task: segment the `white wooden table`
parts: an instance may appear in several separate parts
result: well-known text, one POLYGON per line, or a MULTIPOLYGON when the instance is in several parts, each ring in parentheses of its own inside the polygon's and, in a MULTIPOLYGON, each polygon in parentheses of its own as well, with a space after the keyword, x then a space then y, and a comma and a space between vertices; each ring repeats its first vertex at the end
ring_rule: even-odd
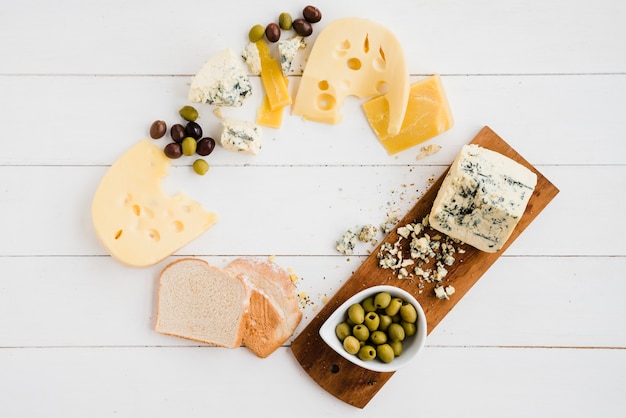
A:
MULTIPOLYGON (((338 17, 365 16, 391 28, 403 45, 413 79, 441 73, 456 121, 454 129, 429 142, 442 145, 441 152, 418 162, 418 147, 389 157, 371 132, 356 100, 346 102, 346 118, 340 125, 329 126, 287 117, 281 130, 265 129, 265 144, 259 156, 244 156, 219 148, 208 158, 212 170, 203 178, 191 172, 189 159, 176 161, 165 184, 168 192, 183 191, 221 215, 218 225, 165 261, 147 269, 129 269, 112 260, 99 244, 91 226, 90 203, 101 176, 121 153, 146 135, 152 120, 177 121, 177 110, 185 104, 190 77, 211 54, 227 47, 244 48, 248 27, 275 19, 282 10, 296 15, 307 3, 264 1, 125 1, 25 0, 0 4, 0 417, 161 417, 180 416, 347 417, 351 416, 488 417, 622 417, 626 415, 626 239, 626 134, 626 3, 620 0, 574 1, 342 1, 318 0, 324 18, 315 29, 338 17), (263 361, 244 349, 231 350, 204 346, 154 332, 157 275, 166 264, 181 256, 198 256, 222 267, 235 256, 276 256, 276 262, 298 274, 297 292, 307 294, 301 330, 369 253, 364 244, 353 257, 338 254, 333 243, 350 226, 381 223, 389 213, 404 214, 427 188, 429 177, 440 175, 457 153, 485 124, 492 128, 562 190, 558 196, 430 335, 425 351, 414 365, 397 373, 363 411, 331 397, 303 372, 287 345, 263 361)), ((226 115, 253 120, 260 93, 242 108, 225 110, 226 115)), ((204 130, 217 136, 220 126, 209 107, 199 107, 204 130)))

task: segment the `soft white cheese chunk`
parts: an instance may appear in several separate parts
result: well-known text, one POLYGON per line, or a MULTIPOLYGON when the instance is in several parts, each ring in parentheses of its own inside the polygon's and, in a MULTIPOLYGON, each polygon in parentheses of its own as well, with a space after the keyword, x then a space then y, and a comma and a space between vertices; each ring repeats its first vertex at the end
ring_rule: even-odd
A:
POLYGON ((244 49, 242 53, 242 57, 248 66, 250 72, 254 75, 259 75, 262 69, 260 55, 257 47, 255 43, 250 42, 244 49))
POLYGON ((229 150, 257 155, 262 146, 262 131, 260 127, 254 123, 246 121, 241 121, 228 118, 222 119, 223 131, 220 138, 221 146, 229 150))
POLYGON ((495 252, 501 249, 512 233, 524 212, 536 185, 537 177, 532 171, 502 154, 471 144, 463 147, 446 176, 435 200, 429 218, 431 227, 437 230, 486 252, 495 252))
POLYGON ((205 62, 197 74, 193 77, 188 96, 188 100, 193 103, 206 103, 217 106, 241 107, 243 103, 248 97, 252 95, 252 86, 242 64, 241 58, 235 54, 233 50, 229 48, 216 54, 205 62))
POLYGON ((293 62, 299 50, 305 48, 306 44, 303 37, 297 35, 293 37, 279 42, 278 43, 278 49, 280 57, 281 67, 282 71, 285 76, 289 75, 290 71, 291 71, 293 62))

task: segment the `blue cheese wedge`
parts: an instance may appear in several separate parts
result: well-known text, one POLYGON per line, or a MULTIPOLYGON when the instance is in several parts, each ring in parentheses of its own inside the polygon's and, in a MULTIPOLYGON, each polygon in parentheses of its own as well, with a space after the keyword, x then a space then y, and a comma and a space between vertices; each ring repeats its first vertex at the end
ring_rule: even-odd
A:
POLYGON ((220 143, 222 147, 229 150, 257 155, 262 146, 262 131, 260 127, 254 123, 246 121, 241 121, 228 118, 222 119, 223 131, 220 138, 220 143))
POLYGON ((285 76, 289 75, 292 69, 293 62, 299 50, 305 48, 306 44, 303 37, 298 35, 283 41, 278 41, 278 49, 280 57, 281 67, 282 71, 285 76))
POLYGON ((188 100, 193 103, 205 103, 217 106, 241 107, 246 99, 252 95, 252 86, 248 76, 245 72, 241 58, 235 54, 233 50, 229 48, 216 54, 204 63, 199 72, 193 77, 188 96, 188 100))
POLYGON ((471 144, 463 147, 446 176, 438 193, 429 216, 430 227, 485 252, 496 252, 504 246, 524 212, 536 185, 537 177, 532 171, 502 154, 481 147, 471 144))
POLYGON ((244 61, 247 65, 250 71, 254 75, 260 75, 262 69, 260 55, 257 47, 255 43, 250 42, 244 49, 242 53, 242 57, 244 61))

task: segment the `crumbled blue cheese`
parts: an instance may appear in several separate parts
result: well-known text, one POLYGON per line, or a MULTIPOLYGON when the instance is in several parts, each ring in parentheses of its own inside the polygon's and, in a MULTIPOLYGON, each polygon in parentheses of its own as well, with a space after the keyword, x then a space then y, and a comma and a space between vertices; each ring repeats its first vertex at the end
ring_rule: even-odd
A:
POLYGON ((254 123, 246 121, 241 121, 228 118, 222 119, 223 131, 220 138, 220 143, 225 149, 257 155, 262 146, 262 131, 260 127, 254 123))
POLYGON ((299 50, 305 48, 306 44, 303 37, 297 35, 293 37, 279 42, 278 43, 278 49, 280 57, 281 67, 283 73, 286 77, 291 71, 293 62, 299 50))
POLYGON ((449 285, 445 287, 441 285, 437 285, 434 289, 435 296, 439 299, 449 299, 450 296, 455 293, 455 288, 451 285, 449 285))
POLYGON ((369 224, 361 227, 360 232, 359 230, 358 237, 359 241, 364 242, 368 242, 375 246, 378 242, 376 236, 378 229, 373 225, 369 224))
POLYGON ((430 235, 436 230, 428 229, 429 220, 427 216, 420 222, 415 222, 397 227, 396 232, 399 238, 394 242, 384 242, 381 246, 377 255, 379 268, 392 270, 398 279, 417 279, 420 294, 426 283, 432 283, 437 287, 442 287, 436 292, 444 292, 448 289, 452 292, 442 298, 450 296, 454 291, 453 286, 443 287, 443 283, 448 275, 447 267, 452 265, 455 261, 455 254, 465 253, 464 248, 454 246, 457 244, 462 245, 459 241, 437 233, 430 235))
POLYGON ((244 49, 242 53, 242 57, 244 61, 247 65, 250 71, 254 75, 259 75, 261 72, 261 61, 259 52, 257 47, 255 43, 250 42, 244 49))
POLYGON ((495 252, 501 249, 508 239, 523 214, 536 185, 537 177, 531 170, 503 155, 470 143, 463 147, 446 176, 434 202, 430 215, 431 227, 450 236, 486 252, 495 252))
POLYGON ((356 245, 357 239, 357 233, 350 229, 344 233, 344 234, 336 243, 336 250, 345 255, 352 255, 356 245))
POLYGON ((217 106, 241 107, 245 100, 252 95, 252 86, 242 64, 241 58, 235 54, 233 50, 229 48, 216 54, 204 63, 200 70, 192 79, 188 97, 188 100, 193 103, 205 103, 217 106))
POLYGON ((380 225, 381 231, 385 234, 389 233, 395 226, 398 222, 398 217, 394 215, 389 215, 384 222, 380 225))

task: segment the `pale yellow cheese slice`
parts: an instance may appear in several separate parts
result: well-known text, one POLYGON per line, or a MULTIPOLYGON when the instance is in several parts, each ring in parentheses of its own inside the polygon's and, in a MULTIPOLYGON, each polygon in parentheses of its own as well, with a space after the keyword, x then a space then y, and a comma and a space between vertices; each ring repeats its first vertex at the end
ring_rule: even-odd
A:
POLYGON ((101 181, 93 199, 92 208, 92 218, 94 229, 103 246, 113 258, 126 265, 134 267, 143 267, 156 264, 202 234, 217 221, 217 215, 204 210, 200 204, 181 193, 173 196, 163 193, 161 185, 162 179, 166 176, 171 162, 160 148, 146 140, 142 140, 122 155, 110 168, 101 181))
POLYGON ((388 131, 392 134, 398 133, 403 121, 409 95, 409 77, 406 62, 402 48, 396 37, 387 29, 379 24, 367 19, 357 18, 344 18, 333 21, 322 30, 314 44, 302 77, 292 109, 292 114, 301 116, 305 119, 334 124, 342 120, 343 116, 340 111, 346 97, 352 95, 361 98, 376 96, 386 93, 385 99, 389 102, 389 120, 388 131))
POLYGON ((450 129, 454 122, 448 101, 439 75, 434 75, 426 79, 414 83, 411 87, 406 114, 399 133, 395 135, 389 134, 387 128, 390 122, 390 110, 385 95, 374 98, 364 103, 363 108, 369 123, 378 138, 389 154, 394 154, 430 139, 450 129))

